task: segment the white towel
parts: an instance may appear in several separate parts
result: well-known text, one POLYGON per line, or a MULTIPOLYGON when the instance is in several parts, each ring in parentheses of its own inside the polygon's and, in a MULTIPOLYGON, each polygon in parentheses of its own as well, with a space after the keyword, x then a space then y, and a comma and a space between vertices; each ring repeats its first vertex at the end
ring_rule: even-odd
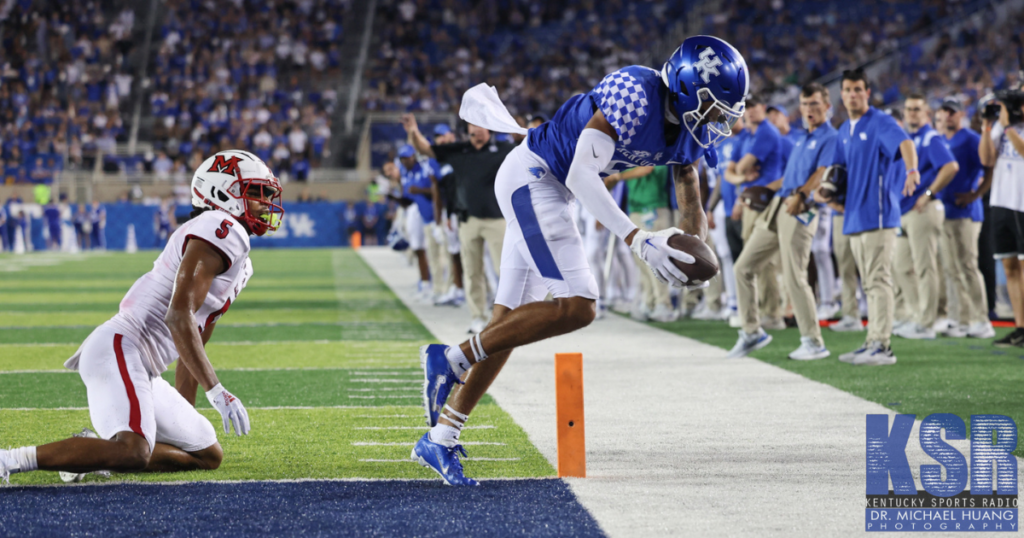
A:
POLYGON ((519 126, 501 101, 495 88, 484 83, 480 83, 466 91, 463 97, 459 114, 461 118, 471 124, 479 126, 498 133, 510 133, 526 135, 528 130, 519 126))

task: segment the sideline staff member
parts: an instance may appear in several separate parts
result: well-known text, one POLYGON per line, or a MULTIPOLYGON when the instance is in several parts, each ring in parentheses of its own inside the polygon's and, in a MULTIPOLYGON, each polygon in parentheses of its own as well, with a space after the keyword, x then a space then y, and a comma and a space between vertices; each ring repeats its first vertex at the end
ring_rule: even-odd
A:
POLYGON ((894 295, 892 283, 892 260, 896 237, 895 230, 900 224, 900 209, 901 191, 906 194, 912 193, 920 181, 917 153, 913 142, 893 118, 869 105, 871 92, 866 75, 860 69, 843 72, 841 98, 850 118, 840 126, 832 164, 846 166, 847 182, 843 233, 850 236, 850 243, 868 300, 869 322, 866 343, 857 350, 841 355, 839 360, 859 365, 892 365, 897 361, 890 348, 894 309, 894 295), (902 158, 906 166, 905 182, 885 181, 889 165, 902 158))
POLYGON ((402 118, 402 123, 408 134, 410 143, 421 153, 453 167, 456 183, 456 211, 460 214, 459 238, 461 245, 465 287, 472 319, 469 332, 476 333, 482 331, 487 322, 485 315, 486 310, 487 284, 484 268, 484 242, 486 241, 495 271, 499 270, 506 223, 499 208, 494 191, 494 183, 497 172, 505 158, 516 146, 509 142, 497 142, 487 129, 467 123, 469 142, 459 142, 432 147, 420 132, 414 116, 406 113, 402 118))
POLYGON ((819 224, 818 209, 808 204, 808 196, 817 186, 828 162, 834 154, 836 131, 826 120, 830 104, 827 89, 815 82, 803 87, 800 97, 800 110, 807 128, 797 139, 785 169, 781 188, 755 226, 735 266, 739 312, 743 325, 738 342, 729 354, 730 358, 742 356, 769 343, 771 339, 760 326, 757 305, 757 285, 765 285, 756 279, 761 268, 775 256, 781 254, 782 270, 785 284, 791 300, 801 335, 801 346, 788 355, 793 360, 813 360, 827 357, 830 353, 824 345, 817 317, 814 295, 808 280, 808 268, 812 243, 819 224))

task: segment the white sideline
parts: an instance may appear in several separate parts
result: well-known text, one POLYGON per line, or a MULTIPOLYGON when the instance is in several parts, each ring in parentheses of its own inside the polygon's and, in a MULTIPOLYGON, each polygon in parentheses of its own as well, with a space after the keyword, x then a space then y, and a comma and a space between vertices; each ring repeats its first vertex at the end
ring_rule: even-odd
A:
MULTIPOLYGON (((894 414, 892 410, 755 359, 724 359, 724 350, 612 315, 581 331, 517 349, 488 393, 509 413, 553 466, 557 465, 553 354, 557 352, 583 352, 588 478, 566 480, 582 504, 589 509, 608 536, 770 536, 807 537, 864 535, 865 451, 865 414, 894 414)), ((386 248, 363 248, 358 252, 433 334, 449 345, 465 341, 470 318, 467 309, 416 304, 410 289, 417 276, 402 257, 386 248)), ((920 489, 919 465, 935 462, 919 448, 916 425, 906 452, 920 489)), ((950 441, 962 453, 969 454, 967 442, 950 441)), ((1024 472, 1018 457, 1018 473, 1024 472)), ((410 347, 411 359, 418 351, 410 347)))

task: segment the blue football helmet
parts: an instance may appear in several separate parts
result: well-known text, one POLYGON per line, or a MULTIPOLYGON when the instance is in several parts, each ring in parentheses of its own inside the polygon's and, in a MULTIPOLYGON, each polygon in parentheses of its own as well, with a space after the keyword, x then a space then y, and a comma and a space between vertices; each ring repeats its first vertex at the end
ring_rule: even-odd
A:
POLYGON ((686 39, 663 66, 662 79, 674 96, 676 109, 682 123, 698 143, 706 148, 718 143, 731 135, 731 127, 744 113, 745 107, 744 100, 749 88, 749 73, 744 58, 736 49, 724 40, 711 36, 694 36, 686 39))

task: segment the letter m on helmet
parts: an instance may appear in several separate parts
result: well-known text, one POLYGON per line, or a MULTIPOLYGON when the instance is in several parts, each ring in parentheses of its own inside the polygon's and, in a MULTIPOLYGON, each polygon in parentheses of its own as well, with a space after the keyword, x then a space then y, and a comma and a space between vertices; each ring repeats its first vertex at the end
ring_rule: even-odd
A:
POLYGON ((217 172, 234 176, 238 176, 238 164, 241 160, 241 158, 237 156, 226 157, 223 155, 216 155, 215 159, 211 167, 206 171, 211 172, 217 172))

